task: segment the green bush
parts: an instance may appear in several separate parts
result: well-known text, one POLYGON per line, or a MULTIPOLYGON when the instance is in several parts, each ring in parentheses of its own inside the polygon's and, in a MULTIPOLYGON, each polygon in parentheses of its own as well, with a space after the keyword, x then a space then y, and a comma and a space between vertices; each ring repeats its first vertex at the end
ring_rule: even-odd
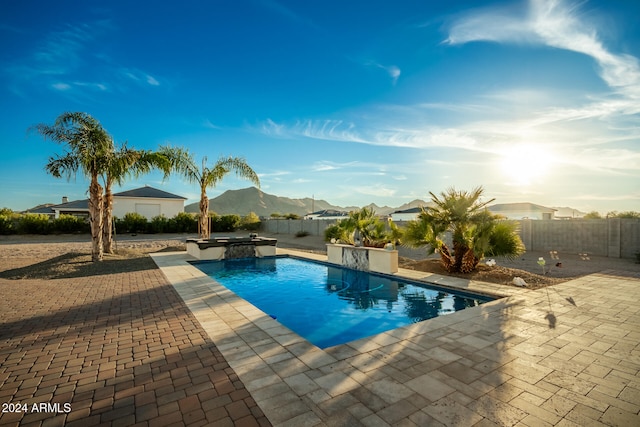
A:
POLYGON ((168 224, 168 228, 167 232, 190 233, 197 233, 198 229, 198 222, 197 215, 184 212, 179 212, 175 217, 170 219, 168 224))
POLYGON ((5 235, 15 233, 16 229, 15 228, 13 219, 12 215, 10 215, 0 214, 0 234, 5 235))
POLYGON ((131 212, 124 215, 123 219, 116 219, 116 229, 117 233, 141 233, 146 232, 148 222, 146 218, 142 214, 131 212))
POLYGON ((232 232, 237 230, 240 225, 241 219, 239 215, 231 214, 233 215, 229 215, 217 216, 211 218, 211 232, 232 232))
POLYGON ((71 215, 65 214, 61 214, 60 217, 53 220, 52 227, 53 231, 60 233, 76 233, 89 232, 90 227, 88 223, 84 219, 71 215))
POLYGON ((249 214, 242 218, 240 225, 242 229, 250 231, 256 231, 260 229, 261 223, 260 218, 254 212, 250 212, 249 214))
POLYGON ((309 232, 305 230, 301 230, 295 233, 296 238, 297 237, 305 237, 310 235, 310 232, 309 232))
POLYGON ((52 224, 49 219, 49 216, 45 214, 38 214, 28 213, 21 216, 18 221, 18 229, 19 233, 24 234, 49 234, 52 229, 52 224))
POLYGON ((157 233, 162 233, 169 232, 169 221, 164 215, 160 215, 152 218, 147 227, 147 231, 154 234, 157 233))

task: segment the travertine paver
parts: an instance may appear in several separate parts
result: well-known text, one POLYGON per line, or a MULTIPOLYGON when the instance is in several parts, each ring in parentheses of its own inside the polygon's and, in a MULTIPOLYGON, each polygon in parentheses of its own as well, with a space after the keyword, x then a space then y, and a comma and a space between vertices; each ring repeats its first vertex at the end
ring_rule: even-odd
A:
POLYGON ((129 273, 56 280, 0 280, 0 405, 0 425, 54 426, 133 425, 145 426, 182 425, 238 425, 249 426, 270 425, 238 377, 162 273, 149 261, 148 269, 129 273))
MULTIPOLYGON (((501 291, 505 298, 449 315, 324 350, 314 347, 224 288, 187 263, 185 256, 177 254, 156 254, 154 259, 193 312, 270 421, 277 425, 459 425, 463 426, 506 425, 536 426, 551 425, 640 425, 640 305, 640 278, 613 272, 592 275, 537 291, 508 288, 501 291)), ((490 292, 496 285, 456 280, 402 269, 399 274, 463 288, 468 291, 490 292)))

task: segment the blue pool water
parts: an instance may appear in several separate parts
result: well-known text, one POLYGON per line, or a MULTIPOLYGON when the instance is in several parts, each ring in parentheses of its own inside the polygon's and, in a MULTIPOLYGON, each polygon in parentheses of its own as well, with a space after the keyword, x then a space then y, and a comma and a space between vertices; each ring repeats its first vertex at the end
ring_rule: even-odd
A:
POLYGON ((195 263, 195 266, 233 292, 320 348, 326 348, 376 334, 410 324, 475 306, 491 300, 485 297, 459 294, 385 276, 288 257, 270 257, 195 263))

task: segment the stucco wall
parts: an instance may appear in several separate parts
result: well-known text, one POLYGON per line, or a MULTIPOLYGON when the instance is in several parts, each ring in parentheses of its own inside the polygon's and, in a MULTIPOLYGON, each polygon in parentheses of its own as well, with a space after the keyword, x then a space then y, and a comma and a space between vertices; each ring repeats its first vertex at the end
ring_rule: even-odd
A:
POLYGON ((555 250, 562 252, 581 253, 585 252, 593 255, 620 258, 634 258, 636 253, 640 252, 640 220, 634 219, 609 218, 599 220, 593 219, 585 220, 581 219, 571 220, 520 220, 520 235, 527 249, 531 251, 546 251, 555 250))
POLYGON ((114 197, 113 215, 121 219, 126 213, 135 212, 143 214, 150 220, 153 215, 151 212, 157 212, 151 205, 157 205, 159 214, 163 215, 168 218, 172 218, 179 213, 184 211, 184 199, 168 199, 146 198, 114 197))
MULTIPOLYGON (((520 225, 520 235, 528 251, 548 251, 555 250, 560 252, 579 253, 585 252, 595 256, 605 256, 619 258, 635 258, 635 254, 640 252, 640 219, 631 219, 609 218, 610 219, 592 220, 577 219, 571 220, 533 220, 529 219, 517 221, 520 225)), ((268 219, 263 222, 263 231, 271 233, 294 234, 301 229, 313 235, 322 236, 325 229, 337 221, 268 219)), ((400 227, 406 226, 406 222, 395 222, 400 227)), ((445 241, 450 242, 450 237, 446 237, 445 241)))

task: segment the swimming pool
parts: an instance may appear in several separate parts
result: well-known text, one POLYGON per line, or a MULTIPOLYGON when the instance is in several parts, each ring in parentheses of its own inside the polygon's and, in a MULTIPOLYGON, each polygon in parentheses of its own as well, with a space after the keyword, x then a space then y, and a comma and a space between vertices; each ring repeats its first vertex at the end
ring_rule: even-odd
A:
POLYGON ((453 292, 406 280, 289 257, 266 257, 192 263, 196 267, 233 292, 320 348, 326 348, 383 332, 424 320, 448 314, 493 300, 487 297, 453 292))

